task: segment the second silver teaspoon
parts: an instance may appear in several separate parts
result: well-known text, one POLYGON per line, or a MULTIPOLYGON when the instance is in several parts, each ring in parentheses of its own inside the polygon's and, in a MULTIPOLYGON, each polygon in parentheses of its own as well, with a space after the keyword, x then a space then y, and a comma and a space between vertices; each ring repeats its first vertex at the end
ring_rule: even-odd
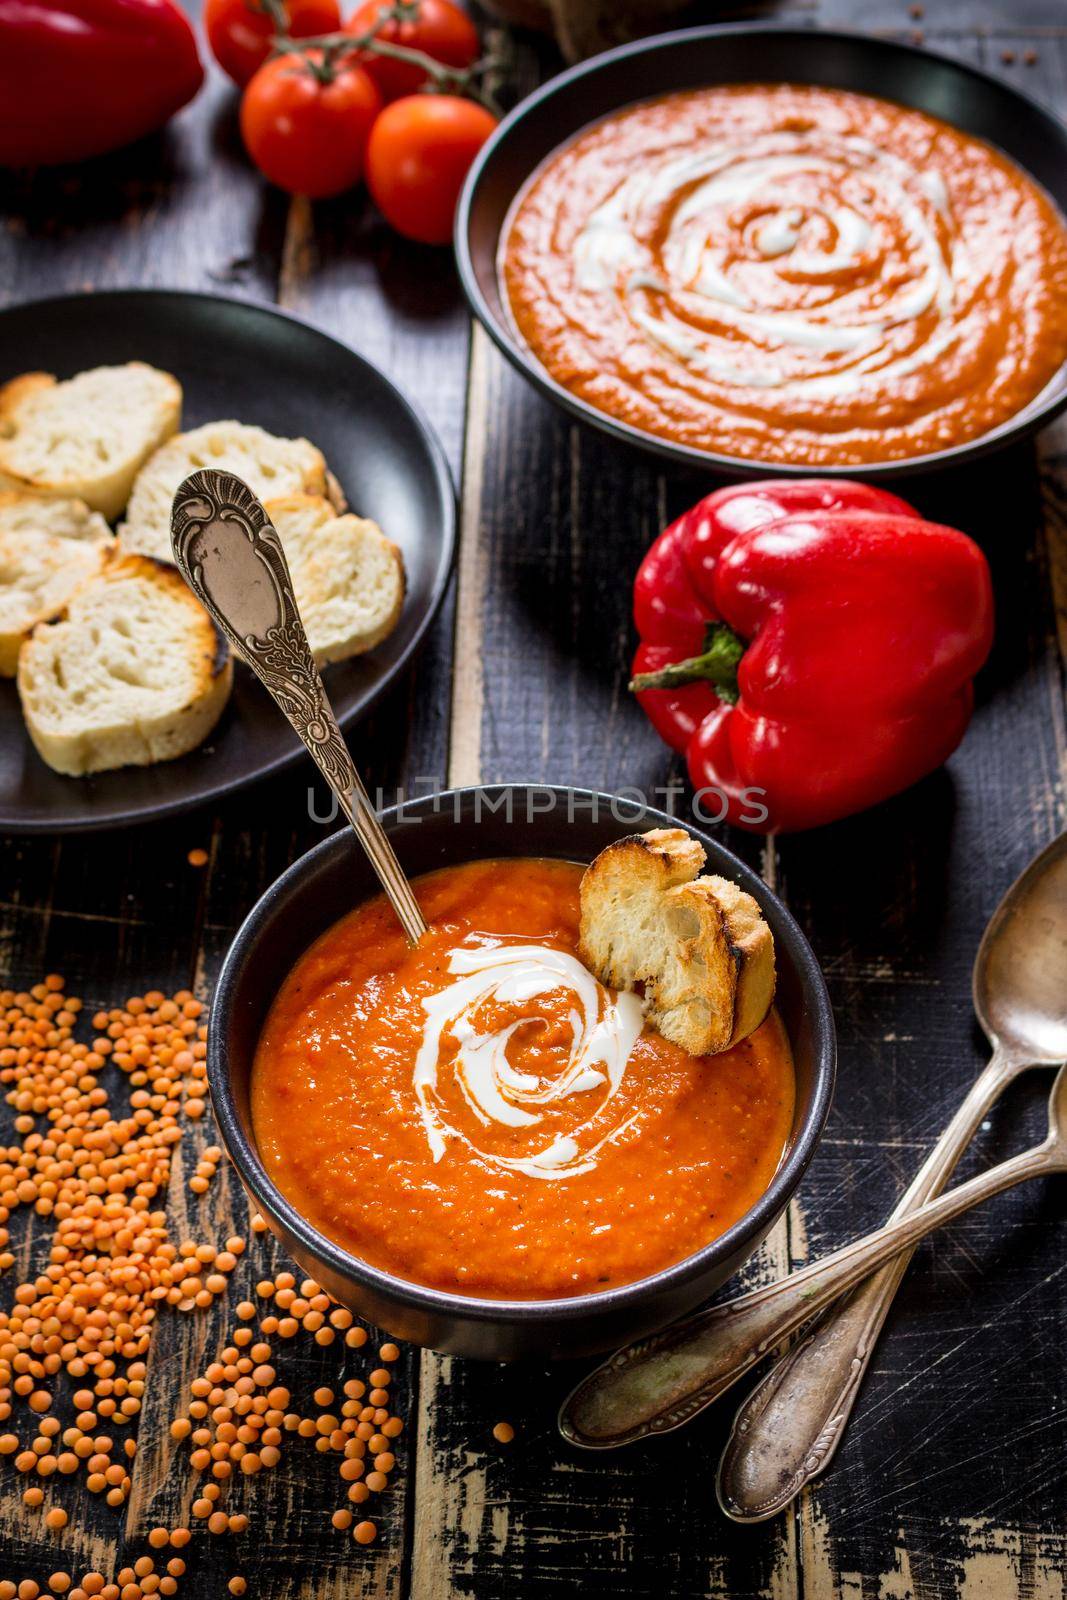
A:
POLYGON ((171 520, 171 542, 176 565, 217 626, 260 679, 311 754, 358 837, 411 943, 427 930, 419 906, 353 764, 308 645, 281 542, 262 504, 240 478, 218 469, 204 469, 187 476, 175 494, 171 520))
MULTIPOLYGON (((1011 1081, 1033 1066, 1052 1066, 1067 1060, 1067 835, 1061 835, 1035 858, 1003 896, 987 927, 974 962, 972 991, 976 1015, 993 1049, 989 1060, 891 1216, 904 1217, 942 1189, 987 1112, 1011 1081)), ((735 1521, 760 1521, 776 1514, 828 1466, 841 1439, 888 1310, 911 1257, 904 1252, 839 1305, 827 1312, 773 1365, 739 1409, 719 1467, 718 1495, 721 1508, 735 1521)))

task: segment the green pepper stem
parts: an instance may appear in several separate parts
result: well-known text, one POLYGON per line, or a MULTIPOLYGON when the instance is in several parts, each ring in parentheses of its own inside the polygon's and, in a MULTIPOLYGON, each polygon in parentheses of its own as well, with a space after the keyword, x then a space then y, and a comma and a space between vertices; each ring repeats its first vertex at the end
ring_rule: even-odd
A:
POLYGON ((629 688, 633 691, 676 688, 698 682, 708 682, 713 686, 720 699, 729 704, 735 704, 739 697, 737 670, 745 648, 745 642, 725 623, 711 623, 706 631, 703 654, 672 663, 658 671, 639 674, 630 681, 629 688))

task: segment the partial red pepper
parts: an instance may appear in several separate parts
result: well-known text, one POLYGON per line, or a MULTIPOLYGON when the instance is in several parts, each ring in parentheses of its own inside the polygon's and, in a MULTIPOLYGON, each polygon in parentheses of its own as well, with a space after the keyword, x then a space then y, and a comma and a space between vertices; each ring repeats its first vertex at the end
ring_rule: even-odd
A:
POLYGON ((978 546, 961 532, 926 521, 902 499, 858 482, 813 479, 769 481, 714 492, 671 525, 651 547, 636 576, 633 611, 640 636, 632 688, 665 742, 684 754, 704 813, 763 833, 816 827, 861 810, 910 786, 944 761, 962 739, 973 709, 973 678, 988 656, 994 631, 989 565, 978 546))
POLYGON ((0 166, 44 165, 75 161, 116 149, 159 128, 197 93, 204 78, 194 34, 182 10, 171 0, 70 0, 61 6, 49 0, 0 0, 0 166))

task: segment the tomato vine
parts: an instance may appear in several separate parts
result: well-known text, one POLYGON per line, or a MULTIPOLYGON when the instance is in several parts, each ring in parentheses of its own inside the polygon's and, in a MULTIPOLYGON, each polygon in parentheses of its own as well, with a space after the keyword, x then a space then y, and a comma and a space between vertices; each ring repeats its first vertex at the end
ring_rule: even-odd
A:
POLYGON ((380 37, 383 30, 392 23, 401 24, 418 21, 421 0, 390 0, 382 5, 375 23, 357 35, 342 31, 294 39, 289 32, 284 0, 261 0, 262 8, 274 25, 272 53, 300 56, 319 81, 326 84, 334 80, 339 62, 352 55, 377 55, 401 62, 425 72, 426 80, 418 92, 455 94, 472 99, 498 117, 503 114, 484 81, 500 64, 491 56, 482 57, 467 67, 454 67, 437 60, 422 50, 380 37))

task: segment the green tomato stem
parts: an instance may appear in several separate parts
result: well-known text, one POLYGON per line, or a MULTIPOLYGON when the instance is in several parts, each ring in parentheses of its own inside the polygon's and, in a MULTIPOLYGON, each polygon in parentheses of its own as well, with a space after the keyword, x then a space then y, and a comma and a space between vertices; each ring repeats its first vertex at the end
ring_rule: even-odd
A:
POLYGON ((276 31, 272 44, 275 54, 302 55, 320 82, 328 83, 333 80, 338 62, 353 54, 373 54, 397 60, 421 69, 428 76, 423 92, 456 93, 475 100, 497 117, 502 112, 484 86, 476 81, 498 65, 492 58, 484 58, 463 69, 450 67, 418 49, 378 38, 380 31, 389 23, 413 20, 418 14, 418 0, 395 0, 395 4, 383 6, 374 25, 357 35, 339 32, 295 39, 290 36, 283 0, 263 0, 264 8, 275 22, 276 31), (321 52, 322 60, 317 62, 309 52, 321 52))

